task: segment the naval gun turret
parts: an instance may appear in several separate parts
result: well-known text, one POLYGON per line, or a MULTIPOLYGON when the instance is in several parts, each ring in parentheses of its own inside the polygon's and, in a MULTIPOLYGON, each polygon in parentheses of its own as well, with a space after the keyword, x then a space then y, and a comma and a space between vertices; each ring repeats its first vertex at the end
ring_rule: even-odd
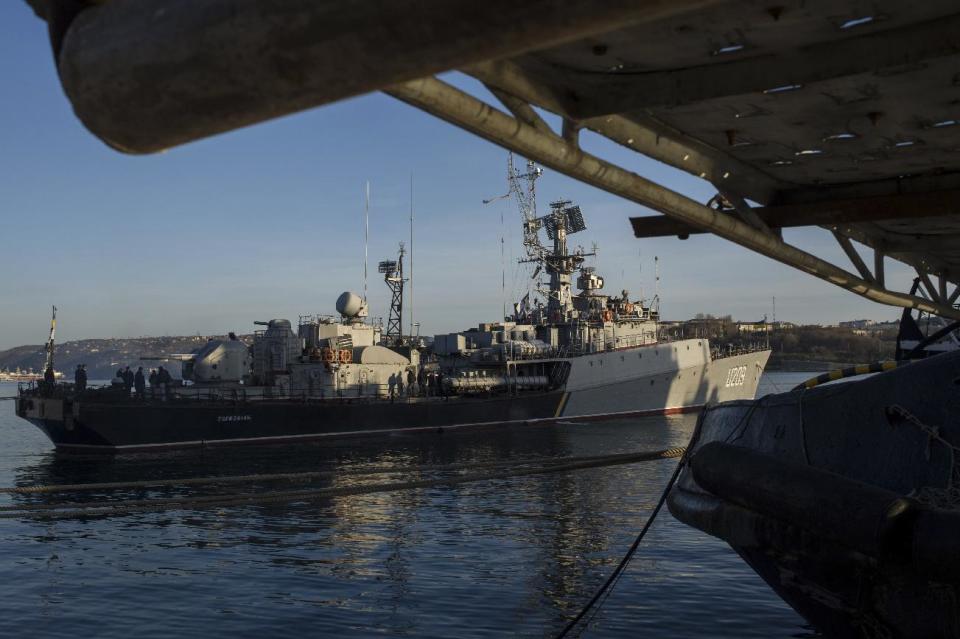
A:
POLYGON ((193 354, 191 358, 182 361, 182 378, 198 384, 234 384, 239 383, 249 376, 251 364, 250 351, 246 344, 236 339, 228 340, 210 340, 193 354))
POLYGON ((250 348, 236 337, 235 333, 230 333, 228 340, 210 339, 201 347, 190 353, 142 356, 138 359, 142 361, 179 361, 181 365, 181 376, 183 380, 190 381, 195 384, 211 386, 240 384, 249 378, 252 362, 250 348))

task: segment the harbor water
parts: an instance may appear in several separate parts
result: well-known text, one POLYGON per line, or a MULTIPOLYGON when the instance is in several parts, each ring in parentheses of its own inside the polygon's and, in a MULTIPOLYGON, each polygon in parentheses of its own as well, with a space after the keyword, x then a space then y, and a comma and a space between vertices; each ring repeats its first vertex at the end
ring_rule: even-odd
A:
MULTIPOLYGON (((299 482, 133 488, 46 495, 0 495, 0 563, 0 637, 323 637, 552 637, 593 594, 621 558, 652 511, 678 460, 673 459, 401 491, 331 497, 320 500, 179 509, 71 519, 10 518, 12 505, 152 498, 349 485, 379 481, 350 471, 392 466, 403 471, 389 481, 436 478, 439 472, 410 470, 419 466, 624 453, 685 445, 695 425, 695 415, 364 438, 284 447, 246 447, 111 458, 57 457, 47 439, 33 426, 14 417, 13 401, 0 401, 0 486, 102 482, 331 470, 333 475, 299 482)), ((813 637, 817 635, 723 543, 675 521, 664 508, 621 580, 583 635, 587 637, 813 637)), ((766 373, 759 394, 789 389, 811 373, 766 373)), ((0 396, 15 395, 15 384, 0 384, 0 396)))

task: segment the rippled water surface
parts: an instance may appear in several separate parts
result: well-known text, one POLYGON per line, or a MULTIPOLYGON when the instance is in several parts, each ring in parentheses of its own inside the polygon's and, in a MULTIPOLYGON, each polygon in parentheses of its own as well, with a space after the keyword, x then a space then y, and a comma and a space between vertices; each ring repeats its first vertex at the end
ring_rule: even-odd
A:
MULTIPOLYGON (((462 485, 324 498, 320 501, 207 507, 67 520, 0 518, 0 637, 356 637, 389 636, 434 637, 552 637, 603 582, 642 526, 674 469, 674 459, 560 473, 500 479, 462 485)), ((443 471, 408 471, 418 465, 458 464, 522 458, 594 455, 660 449, 686 444, 696 417, 685 416, 382 438, 278 448, 248 448, 107 459, 56 457, 47 439, 31 425, 14 417, 13 402, 1 401, 0 412, 0 486, 113 481, 326 470, 337 472, 305 482, 275 481, 252 484, 106 490, 99 494, 0 495, 1 516, 16 505, 274 491, 441 477, 443 471), (358 476, 348 471, 388 466, 404 470, 400 475, 358 476)), ((664 508, 623 578, 584 637, 811 637, 809 629, 725 544, 676 522, 664 508)), ((810 374, 772 373, 764 377, 761 393, 787 388, 810 374)), ((14 395, 16 385, 0 384, 0 396, 14 395)))

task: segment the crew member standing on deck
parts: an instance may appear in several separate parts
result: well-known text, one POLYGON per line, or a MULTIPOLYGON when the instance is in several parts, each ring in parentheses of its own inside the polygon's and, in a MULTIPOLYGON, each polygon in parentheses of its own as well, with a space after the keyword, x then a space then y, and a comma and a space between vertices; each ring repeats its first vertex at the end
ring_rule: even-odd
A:
POLYGON ((158 377, 156 369, 151 369, 148 380, 149 382, 151 393, 151 398, 155 398, 158 384, 158 377))
POLYGON ((88 379, 85 364, 81 364, 79 370, 79 377, 77 381, 77 392, 84 392, 86 388, 88 379))
POLYGON ((127 397, 129 396, 135 380, 135 376, 128 366, 122 371, 122 377, 127 397))
POLYGON ((81 379, 81 365, 77 363, 75 370, 74 379, 76 390, 80 391, 81 379))
POLYGON ((146 381, 144 376, 142 367, 139 367, 134 377, 134 383, 137 399, 143 400, 145 395, 145 389, 146 381))
POLYGON ((421 396, 427 396, 427 388, 426 384, 427 378, 425 370, 421 365, 418 370, 417 377, 418 394, 421 396))
POLYGON ((166 401, 168 394, 168 389, 172 378, 169 373, 164 367, 160 366, 158 369, 158 381, 161 393, 162 399, 166 401))
POLYGON ((415 385, 416 378, 412 370, 408 369, 406 377, 407 385, 407 392, 408 396, 414 396, 416 388, 415 385))

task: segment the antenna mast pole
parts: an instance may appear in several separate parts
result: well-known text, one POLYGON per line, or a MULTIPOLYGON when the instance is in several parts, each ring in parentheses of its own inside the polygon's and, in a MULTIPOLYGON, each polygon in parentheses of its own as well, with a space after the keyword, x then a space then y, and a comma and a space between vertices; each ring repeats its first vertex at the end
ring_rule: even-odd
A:
POLYGON ((409 257, 409 300, 408 304, 410 319, 410 327, 409 334, 412 341, 413 337, 414 319, 413 305, 414 301, 414 264, 413 260, 414 248, 414 196, 413 173, 411 170, 410 179, 410 234, 409 257))
POLYGON ((53 370, 54 362, 55 328, 56 330, 56 306, 52 306, 52 315, 49 336, 47 346, 47 353, 45 365, 45 370, 53 370))
POLYGON ((655 296, 659 299, 659 283, 660 279, 659 268, 659 263, 658 256, 655 256, 655 296))
POLYGON ((502 315, 503 321, 507 320, 505 310, 506 305, 505 288, 505 269, 506 265, 505 258, 505 236, 504 214, 502 209, 500 214, 501 230, 501 236, 500 240, 501 244, 501 287, 502 315))
POLYGON ((367 300, 368 262, 369 225, 370 183, 368 179, 366 182, 365 195, 365 213, 364 217, 365 225, 364 268, 363 299, 365 303, 367 300))

